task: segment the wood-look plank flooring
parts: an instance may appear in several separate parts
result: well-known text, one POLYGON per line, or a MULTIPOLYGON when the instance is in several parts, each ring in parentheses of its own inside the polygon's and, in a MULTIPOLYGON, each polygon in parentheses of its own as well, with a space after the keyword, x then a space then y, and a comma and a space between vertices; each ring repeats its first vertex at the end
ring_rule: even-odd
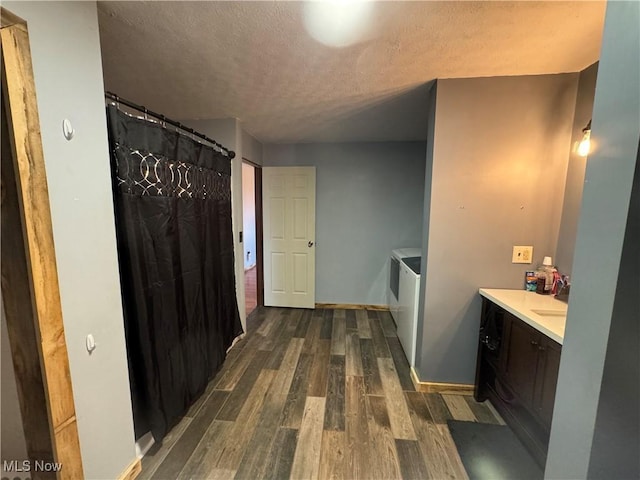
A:
POLYGON ((446 423, 450 419, 499 424, 503 423, 490 405, 477 403, 469 396, 416 393, 410 378, 409 367, 395 332, 393 321, 388 312, 357 310, 307 310, 258 307, 248 319, 248 332, 229 352, 224 365, 183 419, 143 458, 140 479, 358 479, 467 479, 446 423))

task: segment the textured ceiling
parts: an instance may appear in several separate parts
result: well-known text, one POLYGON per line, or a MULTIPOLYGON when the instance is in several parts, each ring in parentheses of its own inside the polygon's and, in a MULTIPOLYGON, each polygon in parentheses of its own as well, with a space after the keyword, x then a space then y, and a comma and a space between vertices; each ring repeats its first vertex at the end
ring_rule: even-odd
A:
MULTIPOLYGON (((544 2, 370 2, 368 14, 358 13, 357 17, 368 21, 349 46, 330 47, 311 37, 304 20, 312 14, 308 2, 121 2, 99 2, 99 18, 106 89, 176 119, 239 118, 248 132, 264 143, 327 141, 412 140, 425 139, 425 83, 437 78, 448 78, 578 72, 599 59, 605 6, 604 1, 544 2)), ((340 16, 335 25, 325 23, 320 32, 333 32, 332 27, 344 25, 346 16, 340 16)))

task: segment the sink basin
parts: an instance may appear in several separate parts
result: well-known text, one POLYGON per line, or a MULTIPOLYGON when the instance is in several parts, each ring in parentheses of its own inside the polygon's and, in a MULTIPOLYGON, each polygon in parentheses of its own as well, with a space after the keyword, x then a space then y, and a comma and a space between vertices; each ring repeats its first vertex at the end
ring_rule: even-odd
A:
POLYGON ((532 312, 538 314, 536 315, 545 316, 566 317, 567 312, 563 310, 555 310, 535 309, 531 309, 532 312))

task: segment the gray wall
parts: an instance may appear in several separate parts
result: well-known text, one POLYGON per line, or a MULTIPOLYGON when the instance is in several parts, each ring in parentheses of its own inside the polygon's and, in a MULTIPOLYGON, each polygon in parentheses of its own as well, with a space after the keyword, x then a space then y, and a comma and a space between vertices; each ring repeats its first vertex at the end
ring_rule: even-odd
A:
POLYGON ((4 2, 3 7, 25 19, 28 23, 44 154, 48 183, 63 315, 84 471, 86 478, 116 478, 136 459, 118 270, 100 51, 96 5, 92 2, 4 2), (61 126, 64 118, 69 118, 77 131, 72 141, 64 140, 61 126), (97 348, 90 356, 85 347, 85 338, 90 332, 95 336, 97 348))
POLYGON ((316 302, 387 305, 388 269, 390 251, 397 247, 420 247, 422 228, 422 205, 424 193, 425 144, 421 142, 403 143, 361 143, 327 144, 264 145, 264 166, 316 166, 316 200, 316 302))
MULTIPOLYGON (((624 356, 627 343, 637 352, 638 292, 628 292, 623 283, 638 284, 638 250, 626 250, 623 257, 623 241, 630 216, 637 215, 637 206, 629 210, 634 172, 636 168, 640 127, 640 30, 640 2, 608 2, 593 113, 592 136, 597 147, 588 158, 574 259, 573 278, 546 469, 545 478, 585 478, 589 473, 597 476, 603 463, 603 441, 610 432, 611 447, 627 441, 638 442, 630 430, 615 431, 615 424, 608 423, 606 411, 612 409, 610 394, 630 392, 630 396, 615 396, 622 413, 638 408, 636 387, 630 384, 638 381, 636 356, 634 368, 626 365, 619 355, 624 356), (611 375, 611 368, 621 368, 630 378, 617 379, 611 375), (620 269, 621 260, 625 261, 629 254, 634 267, 620 269), (602 397, 604 404, 598 413, 598 404, 602 397), (629 382, 628 387, 621 386, 619 382, 629 382), (604 381, 605 357, 607 362, 604 381), (622 340, 626 333, 628 340, 622 340)), ((612 462, 628 460, 625 451, 610 453, 612 462)), ((634 422, 632 416, 624 421, 634 422)), ((631 240, 638 233, 630 233, 631 240)))
POLYGON ((640 157, 636 157, 635 177, 627 223, 607 350, 588 474, 589 478, 607 479, 614 478, 640 478, 640 461, 638 457, 640 450, 640 347, 640 248, 640 157))
POLYGON ((421 351, 418 373, 422 381, 472 384, 474 378, 480 308, 479 287, 522 288, 524 274, 532 265, 511 264, 512 245, 534 245, 534 266, 546 255, 554 255, 557 243, 578 79, 578 74, 438 80, 431 199, 421 351))
MULTIPOLYGON (((436 79, 430 87, 426 104, 427 114, 427 130, 424 191, 423 210, 423 222, 422 241, 421 245, 422 251, 422 258, 427 260, 429 248, 429 237, 432 185, 433 158, 434 150, 437 93, 438 82, 436 79)), ((414 367, 421 364, 424 354, 422 346, 426 343, 424 339, 424 314, 425 310, 426 274, 421 274, 419 290, 418 321, 416 337, 416 348, 415 363, 414 367)), ((427 268, 423 268, 423 273, 426 269, 427 268)))
POLYGON ((587 159, 577 154, 577 148, 583 137, 582 129, 586 126, 592 116, 595 88, 597 76, 598 64, 596 63, 581 72, 579 79, 570 152, 564 195, 563 207, 555 261, 559 271, 565 274, 571 274, 573 263, 573 257, 578 224, 586 164, 587 159))
POLYGON ((263 161, 263 144, 251 135, 246 132, 247 131, 242 130, 241 137, 242 150, 243 158, 247 159, 256 164, 262 165, 263 161))
POLYGON ((12 355, 9 340, 2 298, 0 296, 1 330, 1 377, 2 381, 1 392, 1 434, 0 438, 1 452, 1 460, 24 460, 28 459, 21 414, 17 391, 12 355))

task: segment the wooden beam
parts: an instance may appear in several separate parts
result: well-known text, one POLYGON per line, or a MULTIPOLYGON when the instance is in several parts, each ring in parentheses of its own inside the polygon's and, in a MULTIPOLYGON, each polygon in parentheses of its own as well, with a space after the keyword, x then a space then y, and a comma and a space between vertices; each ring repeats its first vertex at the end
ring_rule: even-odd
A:
MULTIPOLYGON (((30 292, 35 334, 39 341, 38 350, 47 403, 49 424, 54 460, 64 465, 57 478, 66 479, 83 478, 83 473, 71 379, 62 317, 45 166, 41 140, 36 95, 27 28, 20 23, 0 29, 4 78, 3 89, 9 127, 9 136, 12 140, 13 165, 24 241, 23 249, 28 267, 28 285, 30 292)), ((21 319, 13 318, 12 323, 21 319)))
POLYGON ((142 470, 141 459, 136 459, 122 472, 118 478, 118 480, 132 480, 136 478, 140 474, 142 470))
POLYGON ((27 262, 24 250, 24 241, 11 147, 9 141, 8 124, 3 107, 0 137, 2 141, 1 160, 1 185, 0 242, 2 246, 0 250, 2 297, 7 320, 8 334, 13 360, 17 391, 22 417, 28 457, 32 462, 36 460, 53 461, 53 448, 51 440, 44 381, 41 369, 35 325, 27 262))
POLYGON ((0 7, 0 27, 2 28, 12 26, 18 24, 25 24, 26 22, 22 19, 16 15, 2 7, 0 7))

